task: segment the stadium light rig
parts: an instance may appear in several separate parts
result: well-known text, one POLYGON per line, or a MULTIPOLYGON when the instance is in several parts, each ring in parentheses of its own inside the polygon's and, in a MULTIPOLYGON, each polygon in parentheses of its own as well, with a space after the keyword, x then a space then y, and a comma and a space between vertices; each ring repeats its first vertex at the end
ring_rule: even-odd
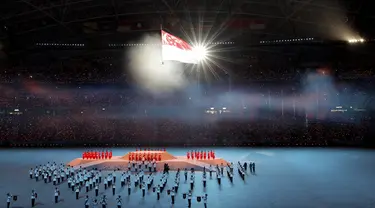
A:
POLYGON ((365 39, 361 38, 359 39, 349 39, 348 42, 349 43, 351 44, 362 43, 366 42, 365 39))

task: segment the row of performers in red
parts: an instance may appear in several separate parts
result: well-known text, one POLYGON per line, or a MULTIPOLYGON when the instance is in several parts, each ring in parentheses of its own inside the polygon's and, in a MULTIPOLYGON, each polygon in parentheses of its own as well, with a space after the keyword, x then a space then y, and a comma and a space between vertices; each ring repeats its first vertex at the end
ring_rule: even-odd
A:
POLYGON ((150 149, 152 148, 142 148, 144 149, 140 148, 138 149, 137 147, 135 151, 137 152, 140 151, 150 151, 148 152, 153 151, 157 151, 166 152, 166 148, 150 149))
POLYGON ((187 159, 194 159, 201 160, 210 159, 214 159, 216 158, 215 153, 215 152, 211 150, 212 151, 193 151, 187 152, 186 157, 187 155, 187 159))
POLYGON ((82 158, 85 159, 111 159, 112 157, 112 150, 108 151, 108 150, 104 151, 86 151, 82 153, 82 158))
POLYGON ((129 160, 132 161, 161 161, 162 155, 161 157, 161 153, 136 153, 132 152, 130 153, 129 154, 129 160))

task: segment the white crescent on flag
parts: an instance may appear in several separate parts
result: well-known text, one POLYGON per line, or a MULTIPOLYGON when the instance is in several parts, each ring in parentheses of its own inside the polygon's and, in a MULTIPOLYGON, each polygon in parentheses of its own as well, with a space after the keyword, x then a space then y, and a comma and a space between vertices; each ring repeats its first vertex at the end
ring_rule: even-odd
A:
POLYGON ((193 52, 193 47, 183 40, 173 35, 162 30, 161 29, 162 45, 162 57, 163 61, 177 61, 185 63, 197 64, 199 60, 197 56, 198 55, 193 52))

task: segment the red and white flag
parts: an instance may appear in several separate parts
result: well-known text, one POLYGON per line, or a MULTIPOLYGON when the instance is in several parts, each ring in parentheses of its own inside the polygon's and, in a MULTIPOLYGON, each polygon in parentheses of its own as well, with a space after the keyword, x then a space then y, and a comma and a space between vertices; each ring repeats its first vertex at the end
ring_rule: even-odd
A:
POLYGON ((162 43, 162 57, 163 61, 177 61, 185 63, 190 63, 194 64, 198 63, 199 60, 197 56, 193 51, 193 47, 183 40, 166 32, 162 30, 161 29, 162 43))

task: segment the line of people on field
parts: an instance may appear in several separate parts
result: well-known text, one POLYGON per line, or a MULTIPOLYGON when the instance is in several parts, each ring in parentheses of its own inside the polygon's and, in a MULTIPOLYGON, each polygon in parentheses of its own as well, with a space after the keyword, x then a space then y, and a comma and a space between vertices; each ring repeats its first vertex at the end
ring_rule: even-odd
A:
POLYGON ((136 148, 135 152, 166 152, 166 148, 155 148, 157 149, 149 148, 136 148))
POLYGON ((90 160, 94 159, 95 160, 108 159, 112 159, 112 150, 109 151, 107 150, 103 151, 84 151, 82 154, 82 159, 86 160, 90 160))
POLYGON ((195 160, 193 159, 200 160, 204 160, 209 159, 207 160, 214 159, 216 158, 215 152, 211 150, 212 151, 198 151, 194 150, 196 151, 191 150, 193 151, 188 151, 186 154, 186 156, 188 160, 190 159, 195 160))
POLYGON ((129 155, 129 160, 132 161, 161 161, 162 159, 162 155, 161 153, 143 152, 130 152, 129 155))

